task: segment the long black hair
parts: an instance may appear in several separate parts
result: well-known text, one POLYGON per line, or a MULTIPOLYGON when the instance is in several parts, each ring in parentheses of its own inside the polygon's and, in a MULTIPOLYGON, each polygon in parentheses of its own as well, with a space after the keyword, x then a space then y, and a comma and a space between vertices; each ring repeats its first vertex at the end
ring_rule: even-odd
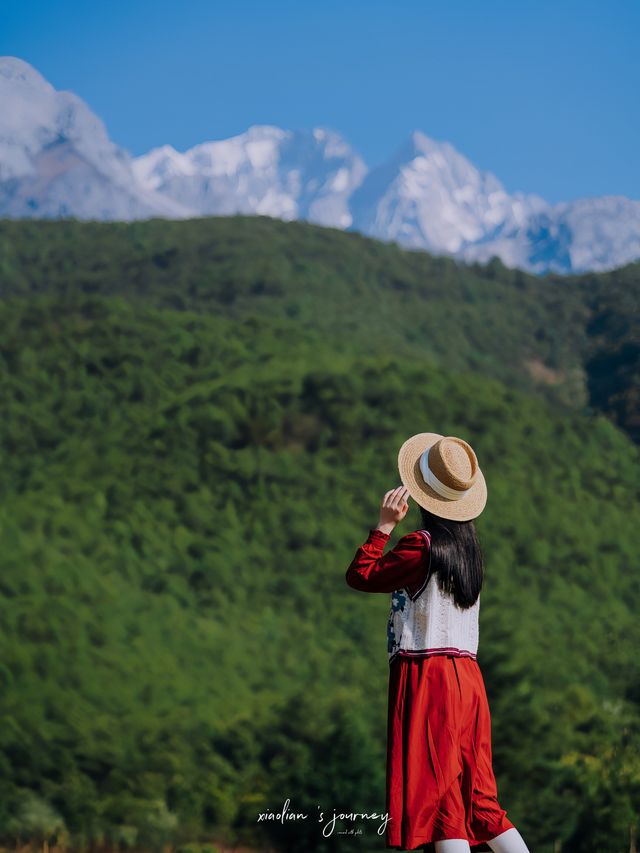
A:
POLYGON ((436 574, 438 586, 442 591, 453 595, 455 603, 464 610, 471 607, 477 599, 482 587, 484 572, 484 564, 482 552, 473 520, 469 521, 454 521, 437 516, 420 506, 422 526, 431 536, 431 552, 430 575, 436 574))

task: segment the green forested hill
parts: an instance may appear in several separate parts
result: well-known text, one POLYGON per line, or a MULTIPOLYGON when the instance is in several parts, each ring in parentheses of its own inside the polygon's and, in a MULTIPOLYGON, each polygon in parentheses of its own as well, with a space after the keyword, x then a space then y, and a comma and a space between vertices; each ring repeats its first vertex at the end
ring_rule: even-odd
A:
MULTIPOLYGON (((639 449, 622 430, 587 402, 587 362, 635 333, 599 276, 587 301, 586 282, 536 279, 543 295, 536 301, 530 280, 498 267, 468 269, 359 238, 299 224, 234 218, 183 223, 3 223, 0 230, 2 417, 0 596, 0 835, 5 842, 52 839, 77 847, 145 849, 238 841, 283 850, 379 850, 384 846, 370 823, 362 835, 321 837, 316 811, 383 811, 387 666, 385 630, 389 596, 367 596, 345 586, 345 569, 376 519, 380 498, 397 483, 396 453, 405 437, 427 428, 471 439, 487 477, 490 500, 478 523, 487 561, 479 655, 492 709, 495 763, 502 802, 535 852, 615 853, 628 850, 640 808, 640 573, 637 554, 639 449), (567 377, 538 395, 522 364, 531 358, 567 377), (257 823, 258 812, 281 810, 285 798, 311 819, 293 824, 257 823), (272 266, 257 276, 261 245, 272 266), (462 314, 453 312, 455 292, 466 295, 462 314), (338 276, 360 258, 360 274, 338 276), (220 243, 203 241, 209 228, 220 243)), ((633 300, 634 269, 609 276, 633 300)), ((415 506, 391 539, 420 525, 415 506)))
POLYGON ((251 315, 287 321, 297 332, 320 331, 325 341, 341 348, 347 338, 364 354, 388 350, 405 357, 436 356, 454 370, 472 369, 526 389, 541 391, 553 402, 602 410, 638 441, 640 437, 640 262, 600 275, 538 277, 505 268, 497 258, 485 266, 463 264, 337 230, 267 218, 234 216, 175 221, 156 220, 130 223, 109 223, 0 220, 0 278, 2 295, 52 293, 73 300, 79 294, 97 294, 144 300, 146 306, 211 313, 237 321, 251 315))

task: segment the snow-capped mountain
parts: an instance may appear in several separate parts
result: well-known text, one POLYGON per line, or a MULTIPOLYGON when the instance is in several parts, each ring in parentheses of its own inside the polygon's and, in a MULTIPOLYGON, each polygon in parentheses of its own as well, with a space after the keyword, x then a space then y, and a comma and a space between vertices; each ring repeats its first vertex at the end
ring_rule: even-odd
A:
POLYGON ((0 217, 43 217, 74 216, 91 219, 128 219, 153 215, 180 216, 188 213, 169 199, 143 189, 134 178, 131 156, 110 141, 103 123, 80 98, 71 92, 57 91, 29 64, 16 57, 0 57, 0 217))
POLYGON ((136 159, 133 167, 141 184, 202 214, 263 214, 288 220, 304 219, 323 225, 345 228, 352 222, 348 201, 351 194, 368 172, 364 162, 338 134, 328 129, 318 128, 311 131, 287 131, 271 126, 253 126, 245 133, 226 140, 202 143, 181 154, 167 144, 136 159))
POLYGON ((480 171, 452 146, 415 131, 385 164, 369 171, 363 160, 334 129, 292 130, 266 125, 255 126, 229 139, 205 142, 181 153, 167 144, 136 158, 110 141, 102 121, 74 93, 55 90, 32 66, 16 57, 0 57, 0 217, 73 217, 103 220, 261 213, 286 220, 297 219, 355 231, 410 247, 482 263, 497 254, 506 265, 540 273, 551 271, 566 273, 610 269, 640 258, 640 202, 616 195, 552 205, 534 194, 508 193, 494 174, 480 171))
POLYGON ((544 273, 550 270, 566 274, 589 271, 605 271, 640 259, 640 203, 620 196, 606 196, 597 198, 587 198, 542 208, 528 217, 524 223, 514 226, 508 223, 494 235, 476 243, 463 247, 457 254, 460 259, 485 262, 497 254, 507 266, 521 268, 537 273, 544 273))
POLYGON ((416 130, 390 161, 371 172, 351 197, 353 229, 384 240, 393 240, 405 246, 454 256, 466 261, 484 262, 497 255, 507 265, 538 273, 550 271, 565 273, 610 269, 640 258, 640 202, 613 196, 550 205, 538 195, 517 193, 510 195, 492 173, 479 171, 448 143, 435 141, 416 130))
POLYGON ((466 247, 488 239, 504 228, 516 229, 523 226, 531 216, 548 208, 543 199, 533 195, 509 195, 494 175, 480 172, 448 143, 435 141, 416 130, 390 161, 370 173, 351 199, 355 228, 377 238, 396 241, 408 247, 423 248, 439 253, 458 254, 466 247))

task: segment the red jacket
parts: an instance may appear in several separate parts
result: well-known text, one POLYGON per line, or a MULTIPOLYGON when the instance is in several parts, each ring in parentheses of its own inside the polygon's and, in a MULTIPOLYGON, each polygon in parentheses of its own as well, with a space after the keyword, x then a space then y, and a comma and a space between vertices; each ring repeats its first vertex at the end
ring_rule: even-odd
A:
POLYGON ((371 529, 366 540, 357 550, 353 559, 346 572, 346 581, 349 586, 360 591, 387 593, 406 588, 411 595, 423 586, 428 570, 428 548, 422 535, 416 530, 401 537, 393 548, 383 555, 384 547, 390 536, 377 529, 371 529))

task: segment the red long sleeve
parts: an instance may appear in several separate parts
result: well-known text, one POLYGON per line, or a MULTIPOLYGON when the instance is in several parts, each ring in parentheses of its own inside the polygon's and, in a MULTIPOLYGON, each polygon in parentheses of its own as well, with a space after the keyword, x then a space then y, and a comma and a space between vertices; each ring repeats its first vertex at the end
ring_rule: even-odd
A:
POLYGON ((383 555, 384 547, 390 536, 376 529, 371 529, 366 541, 358 548, 345 576, 347 584, 354 589, 369 592, 391 592, 404 588, 414 595, 424 587, 429 569, 429 545, 427 539, 417 530, 402 536, 391 551, 383 555))

